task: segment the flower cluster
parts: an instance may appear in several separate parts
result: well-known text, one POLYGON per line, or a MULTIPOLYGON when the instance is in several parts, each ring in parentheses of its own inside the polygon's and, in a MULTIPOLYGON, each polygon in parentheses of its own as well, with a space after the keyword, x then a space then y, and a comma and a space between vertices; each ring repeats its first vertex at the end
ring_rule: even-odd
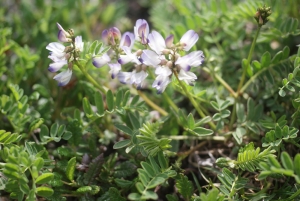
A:
POLYGON ((53 61, 49 66, 48 70, 51 72, 56 72, 63 68, 62 67, 66 65, 68 66, 67 70, 63 71, 56 75, 53 79, 57 80, 59 86, 65 86, 70 80, 72 76, 73 61, 78 58, 79 52, 82 52, 83 50, 84 43, 82 41, 82 37, 80 36, 74 37, 74 35, 73 30, 71 30, 65 31, 61 25, 57 23, 58 29, 59 29, 58 34, 58 40, 61 42, 65 43, 69 43, 70 45, 65 47, 63 44, 57 42, 53 42, 47 45, 46 47, 50 52, 49 56, 47 57, 49 58, 53 61))
POLYGON ((112 78, 117 77, 121 83, 135 85, 137 89, 143 88, 144 80, 148 75, 147 71, 149 67, 155 69, 156 78, 152 85, 152 87, 156 88, 158 93, 162 93, 170 82, 173 74, 179 79, 190 85, 197 79, 196 75, 190 71, 192 67, 196 67, 202 64, 204 56, 202 51, 194 51, 182 56, 180 53, 184 52, 188 52, 197 41, 199 37, 195 31, 191 30, 188 31, 183 35, 178 43, 174 44, 174 36, 170 35, 165 40, 162 35, 156 31, 150 32, 149 26, 146 20, 142 19, 138 19, 134 27, 134 33, 127 32, 122 35, 118 28, 114 27, 103 31, 102 38, 105 43, 111 47, 111 50, 101 56, 95 56, 93 59, 93 65, 98 68, 107 64, 110 68, 110 73, 112 78), (134 70, 131 72, 122 72, 122 66, 120 66, 128 63, 134 63, 134 70), (146 48, 144 50, 138 49, 137 51, 133 51, 133 46, 136 41, 146 48))

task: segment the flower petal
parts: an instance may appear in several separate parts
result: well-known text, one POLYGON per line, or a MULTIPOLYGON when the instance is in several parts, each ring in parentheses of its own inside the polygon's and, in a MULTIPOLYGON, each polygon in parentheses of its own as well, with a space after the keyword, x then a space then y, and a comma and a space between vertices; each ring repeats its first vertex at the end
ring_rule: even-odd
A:
POLYGON ((106 54, 104 54, 100 57, 94 57, 92 60, 93 65, 98 68, 99 68, 105 65, 110 61, 110 57, 106 54))
POLYGON ((183 46, 183 48, 185 51, 189 51, 194 44, 196 43, 199 38, 198 34, 193 30, 188 30, 182 37, 180 40, 180 42, 183 46))
POLYGON ((165 42, 164 38, 161 35, 161 34, 156 31, 152 31, 148 36, 149 43, 148 43, 151 49, 155 51, 157 54, 161 54, 164 49, 166 49, 165 42))
POLYGON ((64 86, 69 83, 70 80, 72 76, 72 70, 68 69, 67 70, 60 73, 53 77, 53 80, 54 78, 57 82, 58 80, 58 85, 60 86, 64 86))

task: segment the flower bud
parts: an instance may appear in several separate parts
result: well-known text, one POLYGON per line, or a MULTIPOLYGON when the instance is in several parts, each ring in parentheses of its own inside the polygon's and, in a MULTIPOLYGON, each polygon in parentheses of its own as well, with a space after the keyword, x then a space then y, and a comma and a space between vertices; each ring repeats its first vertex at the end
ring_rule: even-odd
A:
POLYGON ((118 43, 119 43, 121 37, 121 33, 118 28, 114 27, 111 28, 107 30, 104 30, 102 33, 102 38, 105 43, 110 45, 114 45, 113 46, 117 44, 118 43))
POLYGON ((174 37, 172 34, 168 36, 165 40, 165 44, 167 48, 173 48, 174 44, 173 45, 174 37))

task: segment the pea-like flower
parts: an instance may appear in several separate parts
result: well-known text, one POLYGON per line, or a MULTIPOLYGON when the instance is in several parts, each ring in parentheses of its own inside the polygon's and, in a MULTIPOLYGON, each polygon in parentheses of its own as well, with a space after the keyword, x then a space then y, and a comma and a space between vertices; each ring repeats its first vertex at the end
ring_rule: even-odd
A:
POLYGON ((109 54, 104 53, 106 54, 104 54, 101 56, 97 56, 93 58, 92 63, 95 67, 99 68, 105 65, 112 60, 110 58, 108 55, 109 54))
POLYGON ((72 42, 71 36, 68 32, 64 30, 62 26, 58 23, 57 22, 57 26, 59 30, 58 35, 58 40, 62 42, 72 42))
POLYGON ((110 73, 112 78, 113 79, 117 76, 121 69, 121 65, 118 63, 110 63, 108 64, 110 68, 109 74, 110 73))
POLYGON ((61 72, 53 77, 53 80, 54 78, 57 82, 58 80, 58 85, 60 86, 64 86, 69 83, 70 80, 72 76, 72 70, 68 69, 65 71, 61 72))
POLYGON ((152 87, 157 89, 157 93, 160 94, 164 91, 167 86, 171 81, 170 75, 171 77, 172 72, 169 67, 165 66, 161 66, 163 67, 157 67, 155 71, 155 73, 157 76, 155 80, 152 85, 152 87))
POLYGON ((196 67, 202 64, 203 60, 204 60, 204 56, 202 51, 196 51, 189 53, 189 54, 182 57, 180 57, 176 60, 175 65, 178 65, 180 68, 186 70, 184 71, 188 71, 192 68, 190 67, 196 67))
POLYGON ((189 51, 194 44, 198 41, 199 37, 197 33, 193 30, 188 30, 182 37, 180 40, 180 43, 185 51, 189 51))
POLYGON ((149 26, 146 20, 142 19, 138 19, 136 22, 136 26, 135 24, 134 29, 135 38, 136 40, 141 42, 143 44, 147 44, 148 42, 147 37, 148 39, 149 30, 149 26))
POLYGON ((114 45, 113 46, 119 43, 121 37, 121 33, 118 28, 114 27, 111 28, 106 30, 105 29, 102 33, 102 38, 105 43, 110 45, 114 45))
POLYGON ((188 84, 192 86, 194 86, 193 82, 197 79, 197 77, 194 73, 181 69, 178 75, 178 79, 183 81, 188 84))

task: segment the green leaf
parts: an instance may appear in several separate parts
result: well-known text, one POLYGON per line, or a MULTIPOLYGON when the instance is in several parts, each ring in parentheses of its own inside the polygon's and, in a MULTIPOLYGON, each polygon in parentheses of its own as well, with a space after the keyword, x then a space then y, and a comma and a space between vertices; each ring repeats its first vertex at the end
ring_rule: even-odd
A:
POLYGON ((195 123, 194 118, 192 114, 193 113, 190 113, 187 118, 188 124, 188 128, 192 130, 195 128, 195 123))
POLYGON ((128 195, 128 199, 131 200, 141 200, 141 195, 137 193, 131 193, 128 195))
POLYGON ((159 152, 158 153, 158 158, 159 164, 163 170, 167 169, 168 167, 168 163, 162 151, 161 151, 159 152))
POLYGON ((119 90, 116 95, 116 104, 115 102, 116 107, 119 107, 117 108, 121 107, 122 100, 123 96, 123 90, 119 90))
MULTIPOLYGON (((142 160, 141 165, 143 168, 147 173, 150 178, 153 177, 155 177, 155 172, 149 163, 143 161, 142 160)), ((151 188, 150 186, 149 188, 151 188)))
POLYGON ((277 168, 281 168, 281 165, 280 164, 274 156, 270 156, 268 159, 268 162, 272 165, 277 168))
POLYGON ((85 96, 83 99, 83 109, 87 117, 89 118, 93 117, 93 112, 90 104, 87 98, 85 96))
POLYGON ((260 63, 261 63, 262 68, 269 66, 271 62, 271 54, 269 52, 265 52, 262 56, 261 59, 260 63))
POLYGON ((256 70, 260 70, 261 69, 261 65, 260 62, 259 62, 256 60, 255 59, 252 63, 252 65, 256 70))
POLYGON ((72 133, 69 131, 67 131, 63 133, 65 134, 61 137, 65 140, 69 140, 72 136, 72 133))
POLYGON ((38 157, 34 160, 33 165, 34 166, 37 168, 37 172, 38 170, 39 172, 44 165, 44 159, 42 157, 38 157))
POLYGON ((148 199, 157 200, 158 198, 158 196, 155 192, 151 191, 145 191, 144 193, 144 197, 143 195, 144 199, 148 199))
POLYGON ((297 176, 300 177, 300 155, 298 152, 294 158, 294 171, 297 176))
POLYGON ((148 183, 147 188, 153 188, 161 184, 165 181, 165 179, 161 177, 155 177, 148 183))
POLYGON ((129 111, 128 116, 132 125, 134 129, 139 129, 141 126, 139 120, 136 116, 136 115, 130 112, 129 111))
POLYGON ((201 127, 197 127, 193 130, 193 134, 200 136, 212 135, 214 133, 213 130, 208 129, 201 127))
POLYGON ((282 98, 283 97, 287 94, 286 93, 282 88, 279 90, 279 94, 282 98))
POLYGON ((55 137, 56 137, 58 130, 59 126, 58 123, 54 123, 54 125, 53 123, 50 129, 50 136, 54 138, 55 137))
POLYGON ((114 109, 114 99, 113 94, 111 90, 108 90, 106 94, 106 99, 108 110, 111 111, 114 109))
POLYGON ((53 179, 54 175, 53 173, 44 173, 38 177, 35 181, 36 184, 44 184, 48 182, 53 179))
POLYGON ((279 51, 273 58, 271 62, 273 63, 271 64, 276 64, 277 63, 281 60, 283 56, 283 52, 281 51, 279 51))
POLYGON ((104 113, 104 107, 103 100, 102 96, 99 91, 96 91, 94 97, 95 104, 97 108, 97 113, 101 115, 105 114, 104 113))
POLYGON ((66 170, 66 174, 67 178, 71 181, 73 181, 74 177, 74 174, 76 162, 76 157, 72 157, 74 158, 71 158, 68 162, 66 170))
POLYGON ((36 194, 43 197, 49 197, 54 193, 53 189, 50 188, 45 186, 40 186, 42 187, 37 187, 36 190, 36 194))
POLYGON ((116 124, 115 127, 118 129, 131 136, 133 135, 133 131, 128 127, 124 125, 120 124, 116 124))
POLYGON ((178 191, 183 197, 186 200, 190 200, 191 195, 192 197, 193 190, 193 186, 191 181, 189 181, 187 177, 181 174, 180 177, 180 179, 177 179, 176 184, 176 188, 177 186, 178 191))
POLYGON ((38 128, 44 123, 44 119, 43 118, 39 118, 35 120, 30 124, 29 128, 31 129, 29 129, 31 133, 33 130, 34 130, 38 128))
POLYGON ((127 139, 125 140, 120 141, 116 143, 115 143, 113 147, 114 149, 118 149, 128 146, 130 143, 131 145, 131 140, 127 139))

